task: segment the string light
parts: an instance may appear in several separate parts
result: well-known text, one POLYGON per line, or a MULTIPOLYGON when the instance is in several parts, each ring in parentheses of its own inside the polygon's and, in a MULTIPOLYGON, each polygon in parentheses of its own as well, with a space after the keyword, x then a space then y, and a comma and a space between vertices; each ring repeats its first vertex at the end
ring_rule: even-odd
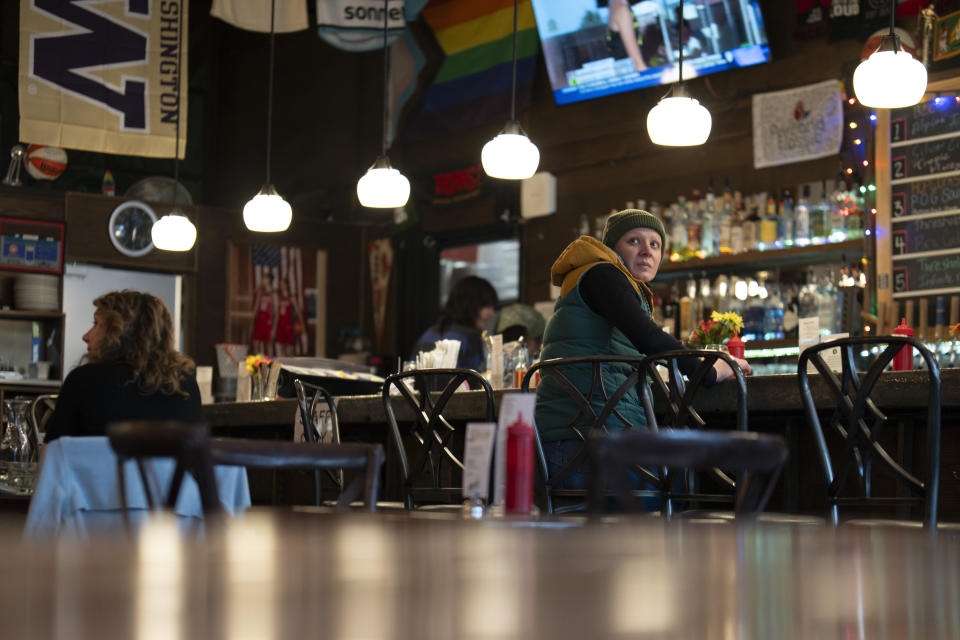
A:
POLYGON ((853 144, 856 145, 860 145, 862 144, 862 140, 858 138, 853 140, 853 144))
POLYGON ((862 165, 865 167, 869 166, 869 161, 865 159, 865 160, 862 161, 862 165))
POLYGON ((858 126, 856 122, 851 121, 849 124, 849 128, 852 129, 856 129, 858 126))
POLYGON ((847 175, 851 175, 853 173, 853 169, 851 168, 846 168, 845 171, 847 175))

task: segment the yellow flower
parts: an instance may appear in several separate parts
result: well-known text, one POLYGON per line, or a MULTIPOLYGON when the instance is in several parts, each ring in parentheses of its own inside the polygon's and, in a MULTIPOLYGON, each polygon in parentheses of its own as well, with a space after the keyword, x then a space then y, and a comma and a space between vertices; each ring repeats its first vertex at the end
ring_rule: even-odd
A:
POLYGON ((727 327, 730 331, 738 333, 743 327, 743 322, 741 316, 734 312, 719 313, 716 311, 711 312, 711 320, 718 322, 727 327))
POLYGON ((258 375, 260 370, 261 365, 272 363, 271 359, 265 357, 263 354, 247 355, 245 359, 246 368, 251 374, 258 375))

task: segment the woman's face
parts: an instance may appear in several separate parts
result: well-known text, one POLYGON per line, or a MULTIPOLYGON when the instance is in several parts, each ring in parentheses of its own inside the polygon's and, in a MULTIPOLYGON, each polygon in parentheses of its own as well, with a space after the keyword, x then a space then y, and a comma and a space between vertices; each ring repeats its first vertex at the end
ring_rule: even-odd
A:
POLYGON ((478 316, 476 326, 479 329, 483 329, 486 325, 489 320, 495 315, 495 308, 492 306, 487 306, 481 308, 478 312, 478 316))
POLYGON ((643 282, 649 282, 655 277, 662 257, 662 242, 660 234, 655 230, 644 227, 637 227, 625 233, 615 244, 614 249, 634 277, 643 282))
POLYGON ((101 311, 97 310, 94 315, 94 324, 81 338, 86 342, 88 351, 88 357, 91 361, 95 361, 98 356, 100 346, 106 334, 105 322, 101 311))

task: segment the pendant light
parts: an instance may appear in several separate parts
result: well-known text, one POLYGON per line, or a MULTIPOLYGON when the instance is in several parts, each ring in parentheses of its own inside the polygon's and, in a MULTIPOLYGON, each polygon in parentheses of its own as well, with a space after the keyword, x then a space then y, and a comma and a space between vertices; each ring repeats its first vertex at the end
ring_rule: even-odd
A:
POLYGON ((483 169, 490 177, 519 180, 530 178, 536 173, 540 159, 539 149, 530 141, 516 117, 516 85, 518 46, 518 0, 514 0, 513 27, 513 44, 510 119, 501 132, 482 147, 481 158, 483 169))
POLYGON ((709 136, 712 125, 711 113, 691 95, 683 82, 682 70, 683 58, 683 0, 680 0, 678 22, 678 81, 664 97, 649 112, 647 118, 648 135, 653 143, 664 146, 692 146, 704 144, 709 136))
POLYGON ((195 244, 197 233, 196 227, 184 213, 177 208, 177 197, 179 193, 179 156, 180 122, 183 112, 181 101, 181 78, 179 74, 185 73, 181 66, 182 34, 183 16, 181 3, 179 15, 181 16, 178 27, 177 67, 178 73, 176 85, 176 96, 178 107, 178 111, 175 123, 175 133, 173 201, 173 207, 171 211, 155 222, 151 229, 151 238, 154 246, 158 249, 168 251, 189 251, 195 244))
POLYGON ((243 214, 244 223, 249 230, 257 232, 281 232, 289 227, 292 217, 292 207, 278 193, 271 183, 270 177, 272 134, 272 110, 275 43, 275 0, 271 0, 270 42, 269 49, 267 132, 266 157, 266 181, 258 193, 245 204, 243 214))
POLYGON ((927 71, 923 64, 908 52, 902 49, 899 37, 895 34, 896 0, 891 0, 890 33, 882 37, 881 42, 876 51, 858 65, 853 74, 853 86, 856 97, 865 106, 877 108, 897 108, 910 106, 918 103, 926 92, 927 80, 927 71))
POLYGON ((391 167, 387 153, 388 107, 388 80, 389 60, 388 37, 389 0, 384 0, 383 59, 383 119, 381 143, 381 152, 373 164, 357 183, 357 196, 362 206, 372 208, 385 208, 394 209, 406 205, 410 192, 410 182, 400 171, 391 167))

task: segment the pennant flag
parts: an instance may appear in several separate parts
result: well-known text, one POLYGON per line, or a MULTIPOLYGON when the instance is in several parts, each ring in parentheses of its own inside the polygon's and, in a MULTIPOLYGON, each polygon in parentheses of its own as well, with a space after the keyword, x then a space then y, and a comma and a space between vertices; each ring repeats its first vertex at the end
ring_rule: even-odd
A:
POLYGON ((188 0, 172 0, 164 2, 20 2, 19 74, 20 139, 29 143, 106 153, 155 157, 174 157, 177 121, 181 122, 178 156, 183 158, 186 144, 188 0))
MULTIPOLYGON (((209 14, 243 30, 269 33, 271 24, 271 0, 214 0, 209 14)), ((274 4, 274 32, 279 33, 286 33, 300 31, 308 28, 309 24, 306 0, 280 0, 274 4)))
MULTIPOLYGON (((509 114, 511 92, 513 39, 513 0, 488 0, 482 3, 471 0, 430 0, 421 15, 433 31, 437 41, 446 56, 425 96, 420 114, 411 124, 404 136, 413 139, 423 138, 485 123, 494 118, 506 120, 509 114)), ((518 46, 517 87, 518 103, 528 105, 539 43, 531 0, 521 0, 518 10, 518 46)))

